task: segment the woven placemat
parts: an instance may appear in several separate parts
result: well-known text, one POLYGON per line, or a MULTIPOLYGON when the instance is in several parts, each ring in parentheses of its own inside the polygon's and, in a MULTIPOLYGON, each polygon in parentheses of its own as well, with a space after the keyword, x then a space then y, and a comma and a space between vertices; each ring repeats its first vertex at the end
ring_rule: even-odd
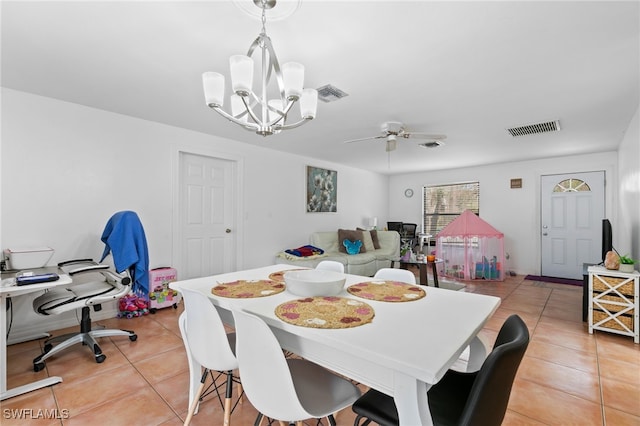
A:
POLYGON ((426 296, 425 290, 418 286, 396 281, 369 281, 355 284, 347 288, 348 292, 356 296, 371 300, 391 302, 405 302, 417 300, 426 296))
POLYGON ((211 289, 212 294, 223 297, 232 298, 252 298, 270 296, 284 291, 285 285, 281 282, 270 280, 239 280, 231 282, 221 283, 211 289))
POLYGON ((337 329, 357 327, 371 322, 375 314, 374 309, 369 305, 365 303, 354 299, 331 296, 327 297, 311 297, 289 301, 282 304, 276 307, 275 312, 276 316, 285 322, 299 326, 314 328, 331 329, 337 329))
POLYGON ((270 274, 268 278, 275 281, 284 282, 284 275, 286 272, 304 270, 304 268, 300 268, 302 269, 291 269, 274 272, 270 274))

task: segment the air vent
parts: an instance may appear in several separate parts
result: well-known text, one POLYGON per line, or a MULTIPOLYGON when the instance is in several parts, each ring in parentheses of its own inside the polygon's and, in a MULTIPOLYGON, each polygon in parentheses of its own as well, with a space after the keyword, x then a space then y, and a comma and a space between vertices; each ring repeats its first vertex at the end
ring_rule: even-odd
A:
POLYGON ((434 141, 436 140, 427 142, 423 143, 420 143, 419 146, 426 148, 436 148, 444 145, 444 142, 440 141, 434 141))
POLYGON ((559 119, 554 121, 544 122, 542 123, 532 124, 516 127, 506 129, 513 137, 550 132, 557 131, 561 130, 560 129, 559 119))
POLYGON ((348 95, 348 94, 337 88, 329 84, 317 89, 318 93, 318 97, 320 101, 326 102, 330 102, 338 100, 348 95))

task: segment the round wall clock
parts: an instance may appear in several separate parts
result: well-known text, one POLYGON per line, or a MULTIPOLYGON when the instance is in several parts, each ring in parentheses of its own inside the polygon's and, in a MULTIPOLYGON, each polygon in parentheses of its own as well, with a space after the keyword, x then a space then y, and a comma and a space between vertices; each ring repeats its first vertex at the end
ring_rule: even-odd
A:
POLYGON ((404 193, 405 197, 409 198, 413 196, 414 193, 412 189, 406 189, 404 193))

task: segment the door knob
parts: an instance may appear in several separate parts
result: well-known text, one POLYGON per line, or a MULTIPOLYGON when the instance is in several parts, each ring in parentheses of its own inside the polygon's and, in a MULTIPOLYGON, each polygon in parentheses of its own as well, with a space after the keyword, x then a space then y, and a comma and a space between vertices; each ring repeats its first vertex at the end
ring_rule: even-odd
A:
POLYGON ((231 229, 228 228, 224 231, 227 233, 231 233, 231 229))

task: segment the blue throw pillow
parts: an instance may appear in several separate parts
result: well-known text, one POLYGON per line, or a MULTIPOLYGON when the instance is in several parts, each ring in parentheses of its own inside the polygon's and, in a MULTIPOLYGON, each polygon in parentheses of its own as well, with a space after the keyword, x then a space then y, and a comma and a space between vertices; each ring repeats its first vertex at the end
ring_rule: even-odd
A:
POLYGON ((346 239, 342 242, 346 249, 348 255, 359 254, 362 245, 362 241, 361 240, 351 241, 347 239, 346 239))

